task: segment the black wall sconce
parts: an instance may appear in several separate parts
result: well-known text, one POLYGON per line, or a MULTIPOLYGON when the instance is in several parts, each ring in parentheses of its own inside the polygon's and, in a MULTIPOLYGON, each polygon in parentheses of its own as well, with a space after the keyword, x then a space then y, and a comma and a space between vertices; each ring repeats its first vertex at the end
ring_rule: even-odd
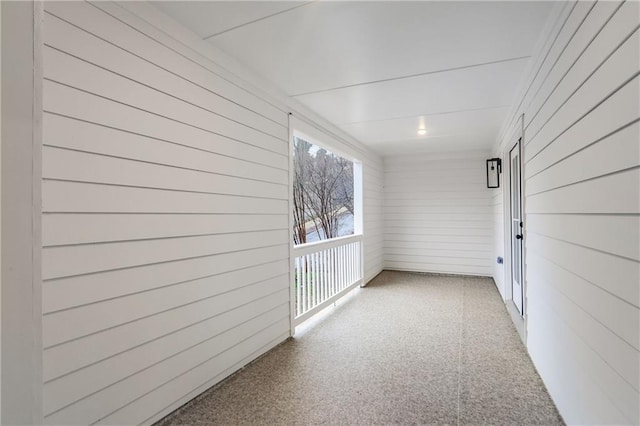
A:
POLYGON ((500 188, 500 180, 499 176, 502 171, 502 163, 500 158, 492 158, 486 160, 487 188, 500 188))

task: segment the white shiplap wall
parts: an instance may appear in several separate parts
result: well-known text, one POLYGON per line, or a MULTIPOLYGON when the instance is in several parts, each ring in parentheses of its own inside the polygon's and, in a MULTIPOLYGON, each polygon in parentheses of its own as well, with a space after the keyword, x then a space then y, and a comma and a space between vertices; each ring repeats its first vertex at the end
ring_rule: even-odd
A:
MULTIPOLYGON (((46 2, 44 29, 43 253, 44 416, 46 424, 139 423, 155 421, 289 336, 288 121, 286 107, 218 74, 215 65, 113 3, 46 2)), ((374 220, 365 221, 366 270, 369 277, 381 270, 379 212, 380 160, 365 154, 365 208, 374 220)))
POLYGON ((384 238, 384 268, 412 271, 490 276, 492 272, 491 261, 492 234, 493 224, 492 189, 486 188, 486 173, 485 162, 488 157, 488 152, 454 152, 449 153, 386 157, 384 161, 384 216, 383 220, 384 238))
MULTIPOLYGON (((263 80, 221 51, 215 49, 208 43, 204 43, 193 33, 183 27, 157 9, 144 2, 119 2, 122 7, 144 20, 147 33, 163 37, 164 41, 172 45, 189 47, 188 52, 198 58, 203 56, 221 63, 207 62, 218 73, 234 81, 240 78, 240 82, 250 81, 255 88, 259 88, 260 93, 268 92, 267 96, 284 105, 293 113, 293 117, 305 121, 332 141, 332 147, 358 160, 363 166, 363 204, 364 218, 363 231, 365 284, 383 270, 382 196, 383 174, 382 157, 356 140, 334 125, 293 99, 285 96, 269 82, 263 80), (164 32, 170 33, 172 38, 166 38, 164 32)), ((118 16, 127 17, 119 9, 109 8, 114 12, 118 12, 118 16)))
MULTIPOLYGON (((532 358, 567 424, 640 424, 640 121, 640 2, 619 2, 580 2, 567 5, 526 85, 508 128, 514 126, 520 115, 524 113, 525 246, 526 250, 527 344, 532 358)), ((504 154, 513 141, 506 136, 495 151, 504 154)))

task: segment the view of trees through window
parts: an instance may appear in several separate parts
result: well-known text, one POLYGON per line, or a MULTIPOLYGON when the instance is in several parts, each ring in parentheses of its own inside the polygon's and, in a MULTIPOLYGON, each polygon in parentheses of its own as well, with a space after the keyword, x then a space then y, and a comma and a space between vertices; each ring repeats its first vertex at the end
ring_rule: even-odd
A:
POLYGON ((300 244, 354 234, 354 187, 353 162, 332 153, 298 137, 294 137, 294 172, 293 193, 294 227, 294 244, 300 244))

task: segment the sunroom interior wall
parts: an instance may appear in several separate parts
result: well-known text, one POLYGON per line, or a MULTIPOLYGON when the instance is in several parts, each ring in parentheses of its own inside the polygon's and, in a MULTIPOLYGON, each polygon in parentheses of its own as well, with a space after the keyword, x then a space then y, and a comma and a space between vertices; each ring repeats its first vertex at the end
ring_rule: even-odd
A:
MULTIPOLYGON (((585 2, 567 3, 522 92, 505 129, 511 129, 524 113, 524 153, 526 305, 527 345, 532 359, 567 424, 638 424, 640 420, 640 146, 640 76, 640 3, 633 1, 622 2, 585 2)), ((514 138, 506 136, 493 151, 506 156, 514 138)))
MULTIPOLYGON (((151 17, 131 12, 150 5, 75 2, 45 2, 44 25, 43 220, 43 280, 44 412, 46 424, 147 423, 157 420, 290 336, 289 259, 289 154, 288 105, 222 68, 206 54, 206 42, 185 44, 182 37, 189 31, 176 25, 158 27, 151 17)), ((375 156, 362 151, 365 168, 365 210, 375 192, 375 156)), ((374 244, 376 231, 365 223, 365 232, 374 244)), ((382 267, 368 262, 369 275, 382 267)))
POLYGON ((384 247, 384 264, 386 269, 391 269, 438 273, 491 276, 492 272, 493 220, 492 198, 495 190, 487 188, 486 163, 489 151, 463 151, 459 152, 435 153, 384 157, 384 207, 383 211, 384 247))

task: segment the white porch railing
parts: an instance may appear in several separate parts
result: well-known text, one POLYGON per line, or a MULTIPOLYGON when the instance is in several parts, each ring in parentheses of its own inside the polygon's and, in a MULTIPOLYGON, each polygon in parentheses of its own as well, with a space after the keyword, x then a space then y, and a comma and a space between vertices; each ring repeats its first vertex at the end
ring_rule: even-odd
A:
POLYGON ((362 235, 353 235, 338 238, 295 246, 293 250, 294 259, 295 313, 294 325, 299 324, 335 301, 354 287, 361 284, 363 275, 362 262, 362 235))

